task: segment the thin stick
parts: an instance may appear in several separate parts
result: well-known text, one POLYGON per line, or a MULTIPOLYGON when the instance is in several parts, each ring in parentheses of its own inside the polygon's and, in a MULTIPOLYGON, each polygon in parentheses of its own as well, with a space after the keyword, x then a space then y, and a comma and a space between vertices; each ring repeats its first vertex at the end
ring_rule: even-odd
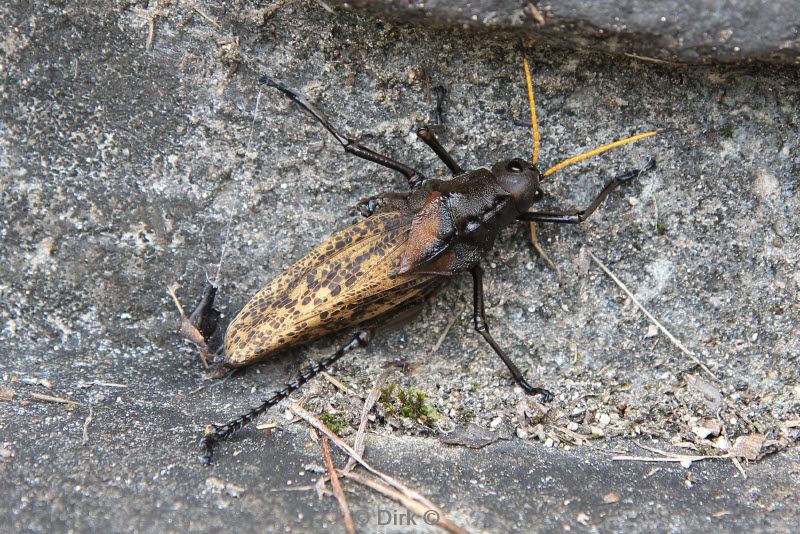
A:
POLYGON ((618 455, 620 456, 613 456, 611 460, 618 461, 630 461, 653 462, 667 462, 678 463, 687 461, 692 462, 710 459, 723 459, 730 457, 727 455, 717 455, 695 456, 688 455, 674 456, 669 456, 665 457, 661 456, 652 457, 646 456, 618 455))
POLYGON ((421 517, 426 524, 436 526, 454 534, 468 534, 468 531, 456 524, 437 509, 429 509, 412 499, 410 499, 405 495, 378 481, 350 471, 340 471, 341 476, 368 487, 401 504, 417 515, 421 517))
POLYGON ((89 415, 85 420, 83 425, 82 440, 82 444, 84 445, 88 443, 88 430, 89 426, 93 420, 93 410, 91 406, 89 408, 89 415))
MULTIPOLYGON (((358 454, 363 456, 365 448, 365 437, 369 414, 380 395, 383 384, 389 372, 385 370, 379 374, 363 406, 360 423, 356 435, 354 443, 354 449, 358 454)), ((356 461, 350 456, 344 469, 346 472, 351 470, 356 466, 356 461)))
POLYGON ((329 473, 333 492, 338 502, 344 518, 345 524, 348 534, 355 534, 355 528, 347 500, 343 488, 332 459, 330 452, 327 438, 323 436, 321 442, 324 460, 329 473))
POLYGON ((50 402, 61 403, 71 405, 78 405, 82 403, 61 397, 57 397, 49 395, 37 393, 33 392, 35 393, 31 393, 31 396, 36 399, 50 402))
POLYGON ((152 50, 153 42, 156 29, 156 19, 159 15, 159 0, 152 0, 154 7, 150 11, 150 15, 148 25, 148 33, 146 43, 146 50, 152 50))
POLYGON ((171 296, 178 310, 182 317, 186 316, 184 309, 178 298, 177 299, 176 290, 180 287, 177 281, 166 288, 167 293, 171 296))
POLYGON ((440 510, 429 499, 390 476, 374 468, 364 460, 362 456, 334 433, 321 421, 309 412, 294 403, 290 408, 294 413, 324 434, 338 447, 355 460, 366 469, 380 478, 390 485, 409 497, 418 501, 431 509, 440 510))
POLYGON ((675 62, 646 56, 643 56, 631 53, 623 53, 623 55, 639 60, 644 61, 660 64, 665 64, 678 66, 685 65, 684 63, 675 62))
POLYGON ((117 383, 105 382, 95 380, 89 383, 93 385, 100 387, 117 388, 128 388, 128 385, 124 384, 117 383))
POLYGON ((598 266, 625 292, 632 301, 648 318, 669 340, 712 378, 718 382, 721 382, 708 367, 703 363, 677 339, 651 314, 642 305, 620 279, 611 272, 609 268, 605 265, 589 250, 589 255, 598 266))
POLYGON ((449 320, 444 330, 433 347, 431 351, 432 353, 436 353, 440 348, 449 332, 460 314, 462 309, 463 308, 459 307, 449 320))
POLYGON ((202 17, 205 19, 217 28, 220 29, 221 25, 215 20, 211 17, 198 8, 194 3, 191 7, 195 11, 202 17))
POLYGON ((730 456, 731 459, 736 468, 737 468, 742 475, 744 479, 747 479, 747 475, 743 468, 743 467, 738 459, 734 456, 730 456))
POLYGON ((325 371, 321 371, 320 375, 336 387, 348 395, 357 398, 358 394, 344 384, 339 380, 325 371))

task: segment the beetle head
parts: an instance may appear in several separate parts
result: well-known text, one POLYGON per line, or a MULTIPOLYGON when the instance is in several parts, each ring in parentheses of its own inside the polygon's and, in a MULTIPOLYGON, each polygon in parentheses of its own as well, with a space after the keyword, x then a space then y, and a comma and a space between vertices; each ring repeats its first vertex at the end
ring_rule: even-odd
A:
POLYGON ((525 212, 532 204, 541 200, 543 196, 539 183, 543 176, 537 167, 522 159, 516 158, 499 162, 492 166, 492 172, 502 188, 512 196, 514 205, 520 214, 525 212))

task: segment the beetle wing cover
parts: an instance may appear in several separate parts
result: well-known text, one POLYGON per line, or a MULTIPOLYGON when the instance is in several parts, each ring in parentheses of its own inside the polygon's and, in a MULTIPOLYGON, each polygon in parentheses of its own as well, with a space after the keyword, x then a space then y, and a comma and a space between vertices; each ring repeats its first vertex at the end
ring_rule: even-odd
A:
POLYGON ((400 265, 400 273, 408 273, 429 262, 426 267, 433 272, 448 274, 454 260, 453 254, 445 254, 450 241, 452 222, 448 209, 440 192, 434 191, 428 197, 419 212, 415 215, 411 224, 409 243, 403 253, 400 265))
POLYGON ((225 338, 225 358, 228 365, 237 366, 250 364, 282 349, 314 340, 318 337, 379 318, 423 298, 435 285, 433 276, 407 275, 398 274, 401 258, 407 243, 412 215, 408 212, 389 212, 376 214, 335 234, 289 268, 256 294, 229 325, 225 338))

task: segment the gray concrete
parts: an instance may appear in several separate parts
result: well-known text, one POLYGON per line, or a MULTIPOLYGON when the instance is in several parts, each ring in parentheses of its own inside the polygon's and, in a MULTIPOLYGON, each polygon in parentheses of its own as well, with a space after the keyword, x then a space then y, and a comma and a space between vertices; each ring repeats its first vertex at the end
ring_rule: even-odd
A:
POLYGON ((334 5, 356 9, 361 12, 436 27, 462 27, 485 33, 501 33, 510 40, 514 34, 572 49, 601 51, 605 53, 642 56, 655 60, 689 63, 735 63, 756 61, 800 65, 800 11, 795 0, 568 0, 522 2, 517 0, 332 0, 334 5))
MULTIPOLYGON (((185 303, 192 304, 225 247, 220 304, 230 316, 255 290, 331 233, 357 219, 346 211, 360 197, 404 186, 399 176, 343 154, 329 136, 284 99, 264 91, 253 129, 257 76, 267 71, 301 89, 350 134, 432 175, 443 168, 412 134, 431 114, 425 75, 448 90, 440 136, 463 166, 476 167, 506 156, 531 154, 530 131, 513 123, 528 114, 519 58, 526 54, 535 68, 545 165, 627 134, 655 128, 675 129, 555 175, 545 184, 549 208, 584 206, 609 176, 656 156, 658 168, 610 198, 590 221, 578 227, 540 226, 541 242, 563 273, 562 284, 531 248, 524 225, 508 229, 486 262, 487 311, 493 332, 533 380, 558 392, 548 411, 512 385, 508 372, 471 328, 470 278, 458 276, 415 321, 380 336, 372 348, 341 361, 337 377, 364 396, 384 367, 390 382, 425 390, 442 417, 436 430, 396 417, 370 428, 366 458, 427 494, 461 523, 476 531, 692 531, 790 531, 799 522, 797 432, 786 424, 800 418, 798 374, 798 179, 800 171, 797 70, 776 66, 682 68, 568 52, 465 33, 402 27, 309 3, 196 5, 217 27, 184 2, 153 10, 131 3, 84 5, 4 5, 0 91, 0 380, 0 531, 236 531, 344 531, 334 500, 287 489, 315 482, 322 456, 303 425, 285 419, 286 404, 263 418, 278 424, 271 437, 253 427, 222 448, 212 468, 197 465, 195 443, 204 425, 236 414, 284 383, 306 359, 324 357, 342 339, 328 339, 219 382, 205 379, 194 352, 175 336, 178 315, 164 288, 177 281, 185 303), (722 452, 720 442, 700 438, 692 428, 721 422, 730 440, 762 432, 781 452, 745 466, 746 481, 729 461, 713 460, 682 466, 610 461, 610 449, 648 455, 637 443, 694 454, 722 452), (714 372, 714 383, 662 335, 650 336, 647 320, 588 258, 589 250, 609 265, 647 307, 714 372), (479 450, 442 445, 437 435, 467 421, 496 432, 500 440, 479 450), (145 50, 149 17, 157 13, 152 50, 145 50), (73 399, 76 406, 37 399, 34 394, 73 399), (609 492, 621 499, 606 505, 609 492)), ((336 411, 354 428, 359 405, 324 381, 306 387, 306 407, 317 413, 336 411)), ((401 509, 359 487, 349 486, 351 504, 370 531, 408 531, 378 525, 380 511, 401 509)))

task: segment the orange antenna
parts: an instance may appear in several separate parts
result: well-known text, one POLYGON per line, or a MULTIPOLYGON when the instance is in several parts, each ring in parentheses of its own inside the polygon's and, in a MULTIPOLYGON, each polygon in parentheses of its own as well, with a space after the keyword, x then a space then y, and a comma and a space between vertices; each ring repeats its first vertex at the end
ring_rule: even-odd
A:
POLYGON ((533 84, 528 61, 527 58, 523 58, 524 69, 525 73, 530 109, 532 128, 534 143, 534 150, 532 158, 532 165, 535 166, 539 158, 540 146, 540 140, 534 95, 533 84))
POLYGON ((547 176, 570 165, 617 147, 649 137, 654 136, 662 131, 657 130, 635 135, 618 141, 610 143, 584 153, 572 157, 550 168, 544 172, 544 176, 547 176))

